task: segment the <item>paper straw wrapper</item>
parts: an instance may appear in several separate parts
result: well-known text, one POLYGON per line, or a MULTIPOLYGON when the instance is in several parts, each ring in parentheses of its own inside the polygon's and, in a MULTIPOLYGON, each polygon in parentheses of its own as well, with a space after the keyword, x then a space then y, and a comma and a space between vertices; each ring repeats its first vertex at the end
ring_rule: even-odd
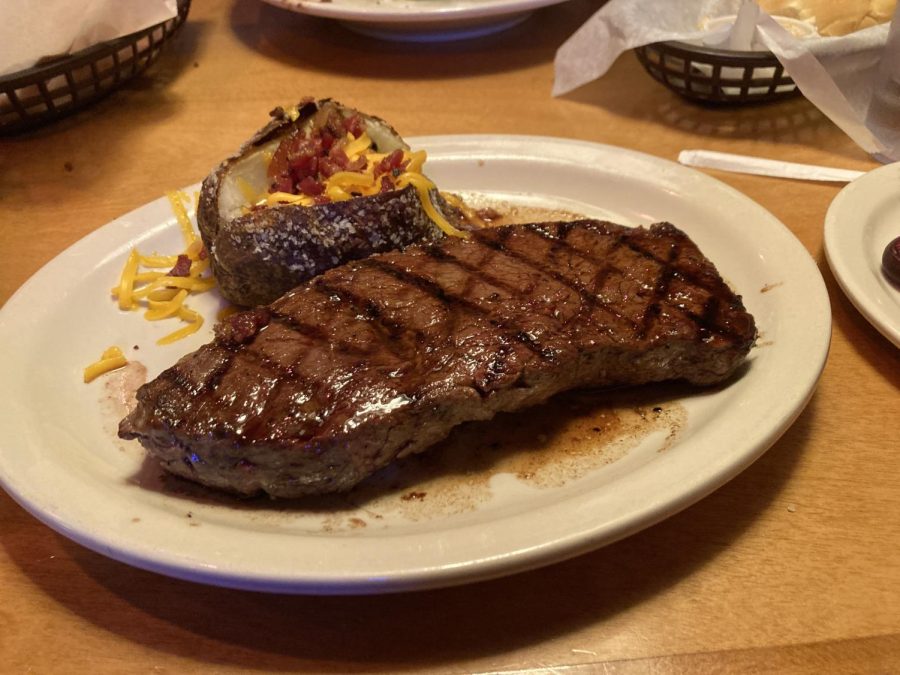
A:
POLYGON ((738 173, 813 181, 847 183, 861 176, 865 172, 823 166, 791 162, 727 153, 703 150, 683 150, 678 157, 679 163, 689 166, 716 169, 738 173))

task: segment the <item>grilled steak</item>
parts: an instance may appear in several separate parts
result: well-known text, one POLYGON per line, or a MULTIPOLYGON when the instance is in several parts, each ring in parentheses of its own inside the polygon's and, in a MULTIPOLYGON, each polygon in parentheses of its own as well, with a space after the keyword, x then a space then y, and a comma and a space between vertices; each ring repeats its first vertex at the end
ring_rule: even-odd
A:
POLYGON ((536 404, 565 389, 588 386, 627 385, 678 379, 705 386, 727 379, 744 359, 756 338, 754 319, 686 234, 667 223, 634 229, 595 220, 500 227, 476 232, 468 239, 450 239, 349 263, 302 284, 267 307, 240 313, 218 326, 216 340, 184 358, 138 391, 138 407, 120 423, 120 437, 136 438, 172 472, 207 485, 247 494, 263 491, 280 498, 346 490, 394 459, 422 450, 445 437, 457 424, 536 404))

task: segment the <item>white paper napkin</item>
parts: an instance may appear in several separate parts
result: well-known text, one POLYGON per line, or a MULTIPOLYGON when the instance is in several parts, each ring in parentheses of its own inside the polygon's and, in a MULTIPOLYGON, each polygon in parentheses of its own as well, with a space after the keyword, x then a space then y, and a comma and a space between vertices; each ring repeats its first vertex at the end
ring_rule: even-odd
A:
POLYGON ((130 34, 174 17, 177 12, 177 0, 0 0, 0 75, 17 72, 35 65, 41 58, 72 53, 97 43, 130 34))
MULTIPOLYGON (((750 0, 684 0, 660 3, 656 0, 610 0, 560 47, 556 56, 553 96, 562 95, 602 76, 622 52, 649 43, 668 40, 694 41, 733 49, 764 48, 773 52, 804 95, 867 152, 882 161, 900 161, 900 21, 878 25, 840 37, 797 37, 750 0), (753 31, 746 30, 749 20, 756 24, 753 31), (727 20, 738 15, 743 21, 727 20)), ((900 15, 900 4, 893 17, 900 15)))

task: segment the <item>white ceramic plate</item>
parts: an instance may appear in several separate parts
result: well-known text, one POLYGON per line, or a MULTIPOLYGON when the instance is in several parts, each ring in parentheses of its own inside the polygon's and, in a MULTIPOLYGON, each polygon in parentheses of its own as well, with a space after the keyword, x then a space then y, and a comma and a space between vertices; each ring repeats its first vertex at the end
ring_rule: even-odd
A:
POLYGON ((567 0, 264 0, 270 4, 300 13, 338 20, 354 31, 382 39, 413 42, 436 42, 465 39, 483 36, 507 29, 523 21, 537 8, 561 3, 567 0))
POLYGON ((900 287, 885 277, 881 269, 883 251, 889 242, 900 235, 900 162, 878 168, 865 174, 842 189, 829 208, 825 219, 824 240, 827 260, 840 286, 854 305, 869 322, 896 346, 900 347, 900 287))
MULTIPOLYGON (((134 313, 120 313, 107 295, 130 248, 176 252, 181 246, 180 235, 165 199, 148 204, 100 228, 52 260, 12 297, 0 315, 0 397, 0 482, 15 499, 46 524, 90 548, 132 565, 191 580, 239 588, 298 593, 370 593, 450 585, 540 566, 604 545, 648 526, 697 501, 748 466, 786 430, 811 396, 825 361, 830 338, 830 306, 820 274, 807 252, 783 225, 760 206, 717 180, 668 161, 619 148, 569 140, 533 137, 460 136, 411 139, 415 146, 429 149, 428 173, 445 189, 486 193, 515 203, 577 211, 634 225, 668 219, 688 232, 744 298, 762 333, 746 371, 727 388, 691 392, 676 402, 687 419, 672 439, 649 435, 616 460, 550 486, 528 485, 507 474, 492 475, 486 497, 445 510, 419 510, 398 494, 385 496, 381 501, 326 510, 203 498, 154 488, 138 444, 119 442, 105 397, 110 375, 85 386, 81 369, 110 344, 119 344, 145 364, 151 377, 208 338, 208 334, 167 347, 155 347, 153 340, 173 328, 147 323, 134 313)), ((211 297, 202 311, 211 316, 217 302, 211 297)), ((465 480, 477 483, 479 470, 465 480)))

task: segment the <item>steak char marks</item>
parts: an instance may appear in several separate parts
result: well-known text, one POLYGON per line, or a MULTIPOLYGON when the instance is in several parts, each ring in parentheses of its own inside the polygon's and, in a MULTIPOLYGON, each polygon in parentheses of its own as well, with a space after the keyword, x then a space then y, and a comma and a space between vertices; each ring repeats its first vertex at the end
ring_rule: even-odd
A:
POLYGON ((138 407, 120 423, 119 435, 138 439, 169 471, 201 483, 249 495, 262 491, 281 498, 346 490, 395 459, 424 449, 445 437, 455 425, 540 403, 559 391, 586 386, 629 385, 677 379, 708 386, 728 378, 744 359, 756 339, 754 320, 692 241, 676 227, 663 222, 644 229, 590 220, 500 227, 479 231, 467 240, 449 239, 348 263, 303 284, 268 306, 235 315, 218 327, 216 340, 182 359, 138 391, 138 407))

